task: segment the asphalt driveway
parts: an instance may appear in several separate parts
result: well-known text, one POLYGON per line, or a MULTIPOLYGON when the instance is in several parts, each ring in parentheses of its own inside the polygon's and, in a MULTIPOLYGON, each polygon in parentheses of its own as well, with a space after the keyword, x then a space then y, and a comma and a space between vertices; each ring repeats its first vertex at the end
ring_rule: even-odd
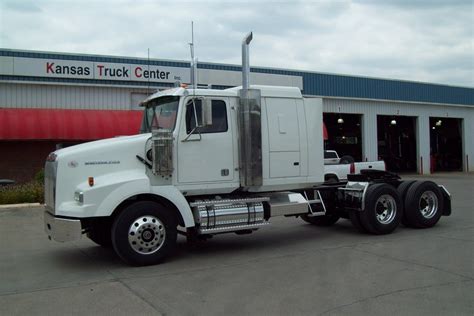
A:
POLYGON ((177 253, 162 265, 136 268, 124 265, 110 249, 103 249, 85 238, 77 242, 63 244, 49 241, 43 231, 42 208, 0 209, 0 314, 56 315, 73 314, 155 315, 159 314, 182 315, 270 315, 307 314, 315 315, 366 314, 441 315, 451 314, 474 315, 474 175, 457 173, 428 177, 448 187, 453 197, 453 215, 443 218, 433 229, 419 230, 400 227, 392 235, 378 236, 360 234, 344 219, 331 228, 315 227, 295 218, 275 218, 270 226, 250 235, 238 236, 234 234, 222 235, 190 248, 183 238, 179 238, 177 253))

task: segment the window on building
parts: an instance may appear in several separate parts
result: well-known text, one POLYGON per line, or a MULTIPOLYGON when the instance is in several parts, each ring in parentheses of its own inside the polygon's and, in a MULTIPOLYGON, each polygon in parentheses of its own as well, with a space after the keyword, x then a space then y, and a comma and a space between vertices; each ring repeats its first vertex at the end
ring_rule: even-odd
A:
MULTIPOLYGON (((199 128, 199 132, 202 134, 207 133, 215 133, 226 132, 228 129, 227 119, 226 106, 225 102, 221 100, 212 100, 212 125, 199 128)), ((193 100, 189 101, 186 106, 186 131, 188 135, 196 126, 195 122, 196 124, 194 109, 195 107, 198 122, 202 122, 201 112, 202 102, 198 99, 194 99, 195 106, 193 106, 193 100)))

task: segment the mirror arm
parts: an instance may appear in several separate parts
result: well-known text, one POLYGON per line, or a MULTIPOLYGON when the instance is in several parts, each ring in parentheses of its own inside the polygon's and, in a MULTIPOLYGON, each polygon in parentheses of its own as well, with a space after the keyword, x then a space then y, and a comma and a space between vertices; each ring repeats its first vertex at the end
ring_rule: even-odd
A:
POLYGON ((196 127, 192 129, 190 133, 182 140, 182 142, 191 141, 201 141, 202 137, 200 132, 199 130, 200 126, 196 126, 196 127), (194 134, 197 129, 199 135, 199 139, 193 139, 189 140, 190 136, 194 134))

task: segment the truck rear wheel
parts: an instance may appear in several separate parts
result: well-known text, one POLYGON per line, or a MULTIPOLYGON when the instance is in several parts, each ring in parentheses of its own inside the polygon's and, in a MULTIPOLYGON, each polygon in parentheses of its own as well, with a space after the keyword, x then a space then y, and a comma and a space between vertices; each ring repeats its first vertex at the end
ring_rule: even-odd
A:
POLYGON ((365 204, 364 210, 358 213, 362 225, 367 231, 373 234, 388 234, 394 231, 400 222, 402 214, 402 204, 398 193, 396 189, 390 185, 382 183, 369 186, 366 193, 365 204))
POLYGON ((444 202, 442 193, 438 185, 431 181, 417 181, 408 189, 405 200, 405 213, 408 224, 413 227, 420 228, 428 228, 434 226, 439 220, 442 214, 443 206, 443 202, 444 202))
POLYGON ((401 220, 402 224, 407 227, 412 227, 409 223, 406 217, 406 208, 405 206, 406 196, 408 189, 417 181, 415 180, 406 180, 408 181, 404 181, 398 186, 397 190, 398 192, 403 205, 403 212, 401 220))
POLYGON ((126 207, 118 216, 115 220, 112 229, 112 241, 114 249, 118 256, 128 264, 140 266, 146 265, 157 264, 167 257, 175 248, 177 237, 177 223, 174 215, 160 204, 149 201, 140 201, 126 207))

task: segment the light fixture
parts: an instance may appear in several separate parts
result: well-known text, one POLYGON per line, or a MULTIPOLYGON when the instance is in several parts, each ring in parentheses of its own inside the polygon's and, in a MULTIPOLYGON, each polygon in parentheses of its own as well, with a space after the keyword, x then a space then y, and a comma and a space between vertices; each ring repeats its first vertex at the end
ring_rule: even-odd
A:
POLYGON ((434 126, 431 128, 434 130, 437 128, 434 126))
POLYGON ((392 125, 396 125, 397 123, 398 122, 394 119, 392 119, 390 123, 392 125))
POLYGON ((437 125, 438 127, 442 125, 442 120, 438 120, 436 123, 436 127, 437 125))
POLYGON ((343 124, 344 122, 344 121, 341 116, 337 121, 338 124, 343 124))

